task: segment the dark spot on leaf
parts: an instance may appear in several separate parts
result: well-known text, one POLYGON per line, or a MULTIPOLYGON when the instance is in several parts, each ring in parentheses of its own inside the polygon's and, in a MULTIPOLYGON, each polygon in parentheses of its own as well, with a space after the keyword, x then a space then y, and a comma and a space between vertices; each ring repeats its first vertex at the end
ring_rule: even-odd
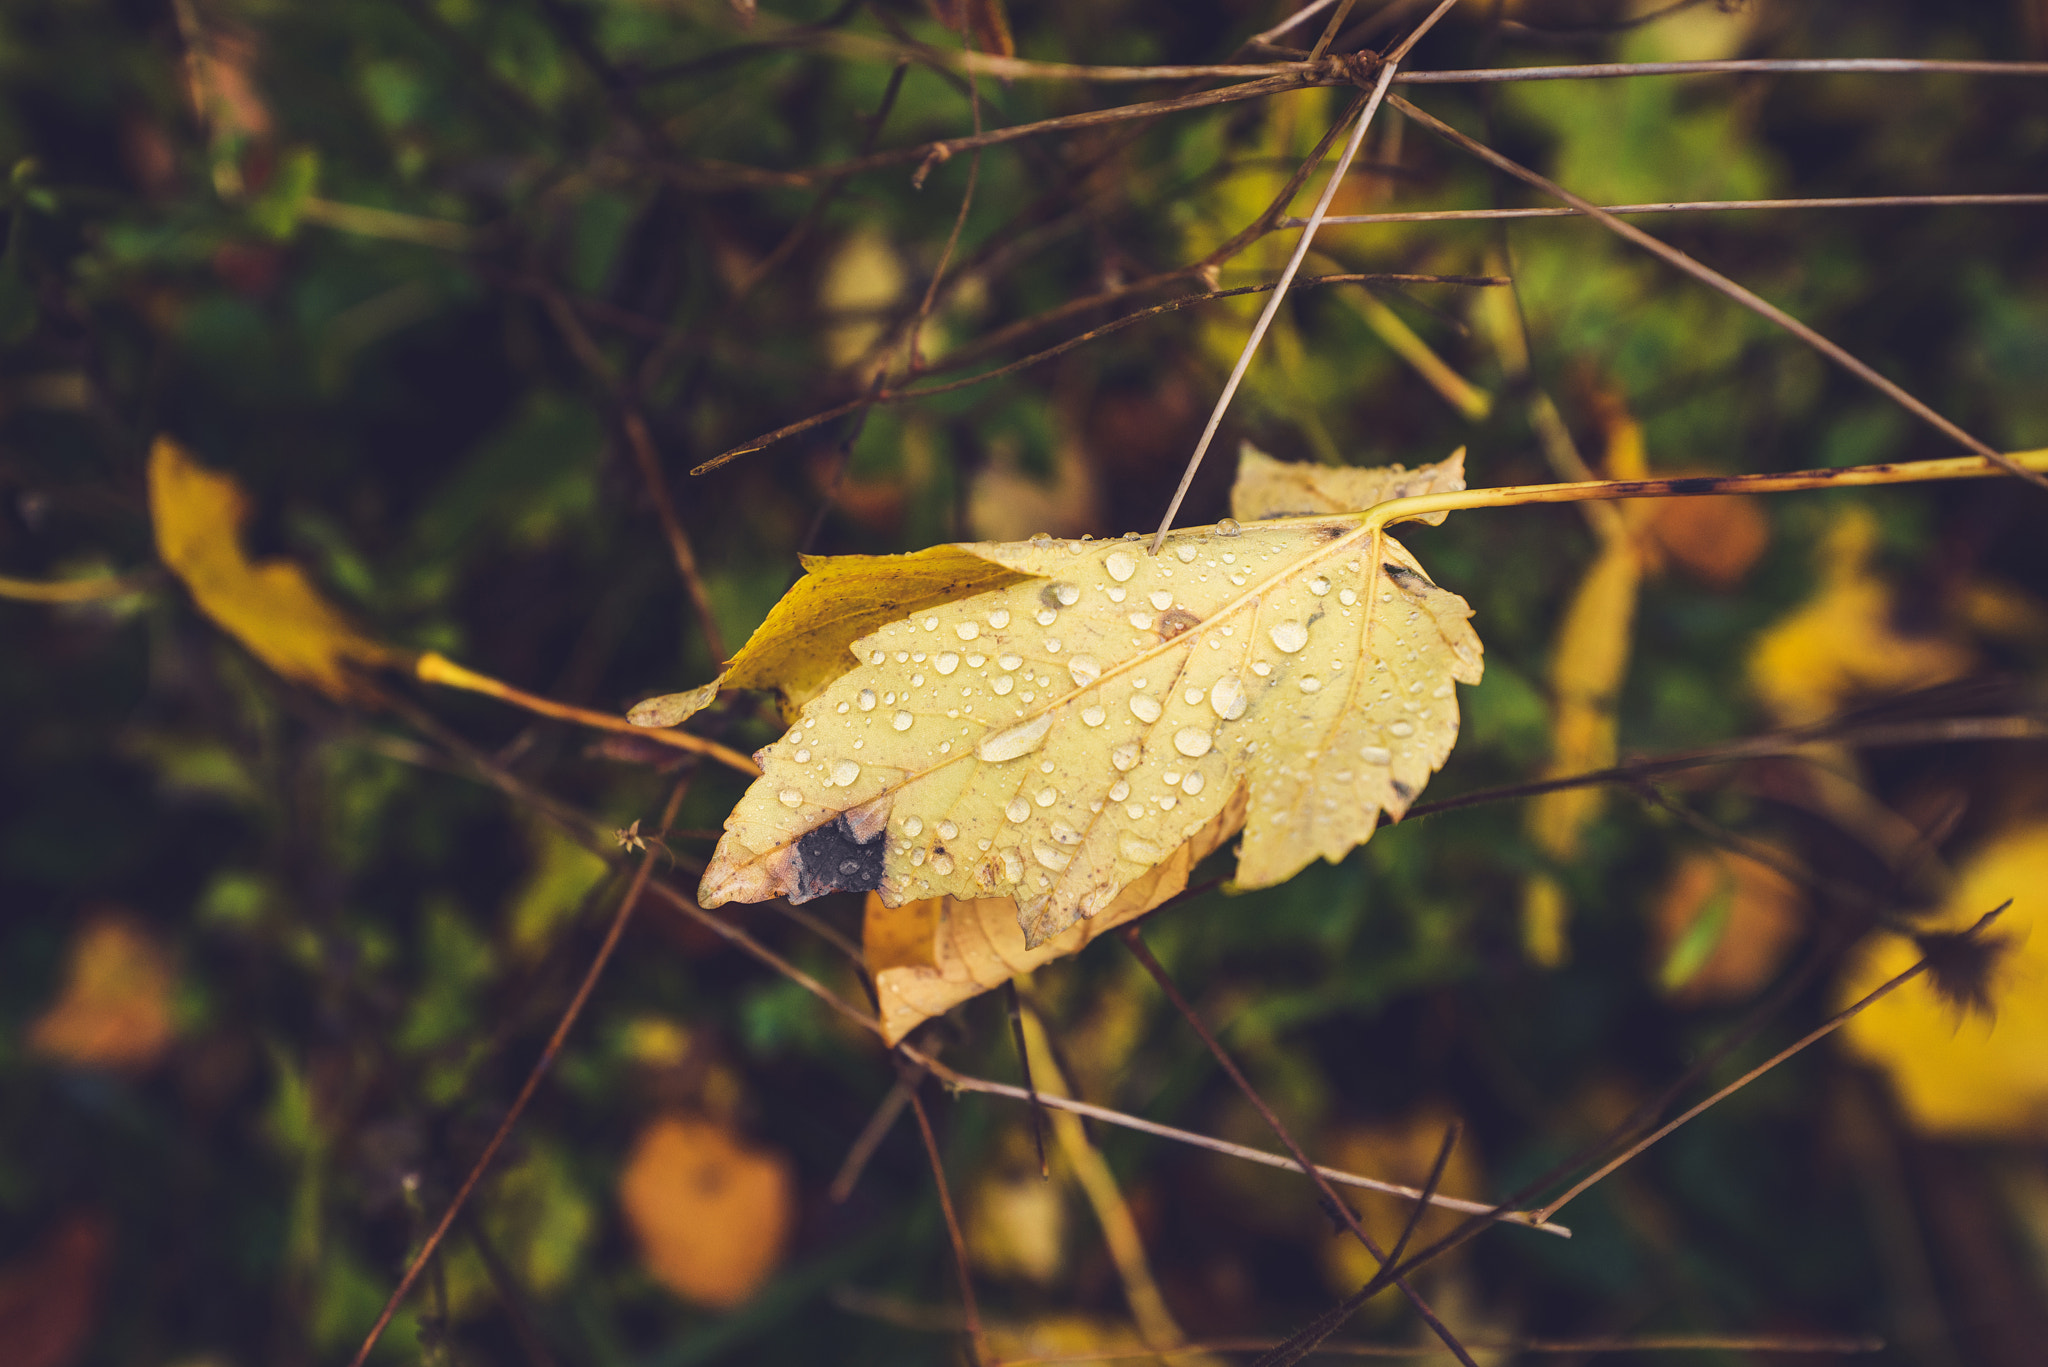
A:
POLYGON ((1162 640, 1169 640, 1199 624, 1200 618, 1183 609, 1175 608, 1163 613, 1158 619, 1157 628, 1162 640))
POLYGON ((885 844, 884 833, 878 831, 867 843, 858 841, 843 815, 826 824, 813 829, 798 840, 797 851, 799 864, 796 889, 788 894, 789 901, 797 904, 834 891, 866 892, 879 888, 882 879, 885 844))
POLYGON ((1416 795, 1416 789, 1398 778, 1394 778, 1390 780, 1392 791, 1404 804, 1411 800, 1416 795))
POLYGON ((1391 562, 1384 562, 1381 567, 1384 573, 1405 591, 1415 592, 1435 590, 1437 586, 1423 575, 1405 567, 1391 562))

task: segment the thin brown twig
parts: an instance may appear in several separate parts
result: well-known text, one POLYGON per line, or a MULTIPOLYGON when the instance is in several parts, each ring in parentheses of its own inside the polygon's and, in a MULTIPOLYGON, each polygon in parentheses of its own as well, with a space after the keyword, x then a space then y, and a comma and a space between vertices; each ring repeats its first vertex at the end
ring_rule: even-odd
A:
MULTIPOLYGON (((349 1365, 361 1367, 455 1222, 539 1087, 593 993, 597 983, 622 938, 638 900, 650 883, 656 850, 650 844, 588 970, 517 1095, 438 1222, 415 1255, 349 1365)), ((687 777, 674 786, 661 819, 660 834, 665 836, 672 825, 688 782, 687 777)))
MULTIPOLYGON (((968 377, 939 384, 876 390, 750 439, 705 461, 689 473, 702 476, 744 455, 756 452, 871 406, 888 406, 911 402, 991 381, 1039 364, 1152 317, 1220 299, 1276 290, 1277 281, 1194 293, 1136 311, 1004 365, 968 377)), ((1506 284, 1505 277, 1485 275, 1459 276, 1423 275, 1407 273, 1347 273, 1305 278, 1293 282, 1298 290, 1339 283, 1435 283, 1487 287, 1506 284)))
POLYGON ((1422 1188, 1426 1199, 1416 1204, 1411 1210, 1398 1238, 1388 1251, 1386 1262, 1390 1265, 1398 1265, 1414 1234, 1428 1210, 1427 1198, 1437 1192, 1456 1144, 1462 1133, 1462 1122, 1454 1119, 1447 1127, 1436 1158, 1422 1188))
POLYGON ((1332 1212, 1338 1216, 1430 1328, 1465 1367, 1476 1367, 1468 1351, 1405 1278, 1391 1273, 1394 1263, 1365 1229, 1348 1203, 1342 1200, 1312 1162, 1284 1124, 1235 1063, 1143 941, 1139 927, 1134 923, 1121 929, 1119 937, 1199 1037, 1242 1095, 1251 1103, 1293 1157, 1299 1170, 1309 1177, 1332 1212))
MULTIPOLYGON (((1542 1207, 1539 1213, 1546 1219, 1624 1164, 1711 1107, 1848 1022, 1870 1006, 1929 969, 1934 959, 1928 954, 1782 1050, 1630 1146, 1542 1207)), ((1984 915, 1963 933, 1966 937, 1978 938, 2011 904, 2010 899, 1984 915)))
POLYGON ((695 612, 715 671, 722 669, 728 657, 721 630, 690 541, 675 510, 649 427, 636 402, 622 403, 621 420, 637 464, 654 505, 672 555, 695 612))
MULTIPOLYGON (((1780 199, 1687 201, 1598 206, 1609 214, 1623 215, 1676 213, 1913 207, 1972 207, 2035 206, 2048 204, 2048 194, 2018 193, 2010 194, 1953 194, 1823 197, 1780 199)), ((1323 226, 1395 223, 1514 220, 1580 217, 1582 211, 1573 207, 1541 207, 1391 212, 1325 216, 1323 226)), ((1307 219, 1287 217, 1273 225, 1279 229, 1303 227, 1307 219)))
POLYGON ((851 1147, 828 1189, 828 1200, 834 1204, 842 1204, 849 1198, 872 1157, 895 1124, 915 1088, 922 1080, 925 1070, 920 1066, 914 1076, 899 1076, 851 1147))
POLYGON ((1391 103, 1427 128, 1495 167, 1554 197, 1593 218, 1619 236, 1647 250, 1796 337, 1960 445, 1994 462, 2009 474, 2048 490, 2048 477, 2026 469, 1955 424, 1835 342, 1737 282, 1478 141, 1398 96, 1389 96, 1391 103))
MULTIPOLYGON (((1880 1352, 1887 1346, 1885 1340, 1874 1336, 1807 1337, 1772 1335, 1696 1335, 1672 1334, 1588 1339, 1526 1339, 1474 1342, 1469 1347, 1482 1353, 1565 1355, 1668 1351, 1710 1351, 1828 1355, 1847 1355, 1880 1352)), ((1364 1358, 1415 1358, 1442 1355, 1446 1350, 1435 1344, 1405 1345, 1324 1342, 1315 1350, 1323 1355, 1364 1358)), ((1003 1367, 1035 1367, 1156 1358, 1152 1353, 1126 1352, 1043 1356, 1006 1359, 1003 1367)), ((1179 1351, 1212 1353, 1265 1351, 1280 1346, 1270 1339, 1218 1339, 1188 1343, 1179 1351)))
POLYGON ((956 1262, 971 1361, 978 1365, 992 1360, 974 1294, 969 1257, 945 1173, 943 1159, 925 1107, 917 1088, 912 1086, 909 1097, 932 1169, 944 1219, 956 1262))
POLYGON ((1844 728, 1834 723, 1757 737, 1679 753, 1636 760, 1608 768, 1525 783, 1488 788, 1411 807, 1402 820, 1413 820, 1490 802, 1530 797, 1570 788, 1609 783, 1624 783, 1660 774, 1772 756, 1792 754, 1823 744, 1867 748, 2006 740, 2031 741, 2048 740, 2048 719, 2031 716, 1953 718, 1844 728))

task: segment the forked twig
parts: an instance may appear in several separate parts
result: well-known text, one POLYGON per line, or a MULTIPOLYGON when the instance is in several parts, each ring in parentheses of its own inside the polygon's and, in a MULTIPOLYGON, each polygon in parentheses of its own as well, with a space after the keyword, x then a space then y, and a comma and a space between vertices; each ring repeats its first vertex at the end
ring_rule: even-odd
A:
POLYGON ((1390 96, 1391 103, 1422 125, 1497 168, 1570 205, 1574 209, 1597 220, 1614 233, 1660 257, 1806 343, 1956 443, 1985 457, 2009 474, 2048 489, 2048 477, 2019 466, 1808 325, 1723 274, 1465 134, 1400 97, 1390 96))
MULTIPOLYGON (((1664 1137, 1714 1105, 1829 1034, 1878 1001, 1934 966, 1934 955, 1925 955, 1909 968, 1897 974, 1790 1045, 1633 1144, 1542 1207, 1539 1212, 1545 1219, 1664 1137)), ((1969 939, 1977 939, 2012 904, 2010 899, 1981 917, 1962 934, 1969 939)))
POLYGON ((1373 1258, 1384 1276, 1400 1289, 1421 1318, 1465 1367, 1476 1367, 1465 1347, 1406 1280, 1393 1271, 1395 1264, 1360 1223, 1355 1212, 1324 1179, 1282 1121, 1252 1085, 1144 943, 1138 926, 1132 923, 1118 933, 1122 941, 1197 1034, 1221 1068, 1281 1140, 1301 1172, 1310 1177, 1326 1203, 1373 1258))
MULTIPOLYGON (((576 991, 510 1107, 451 1200, 446 1211, 413 1258, 349 1365, 361 1367, 448 1233, 538 1089, 589 1000, 598 981, 621 940, 635 906, 651 881, 656 849, 648 847, 597 952, 576 991)), ((667 835, 687 788, 687 779, 674 785, 662 816, 660 834, 667 835)))

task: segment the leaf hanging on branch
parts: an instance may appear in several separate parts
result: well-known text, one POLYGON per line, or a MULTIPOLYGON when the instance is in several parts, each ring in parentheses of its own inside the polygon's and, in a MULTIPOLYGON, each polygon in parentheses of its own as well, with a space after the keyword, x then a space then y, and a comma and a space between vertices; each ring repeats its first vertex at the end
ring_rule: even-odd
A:
POLYGON ((1244 810, 1236 882, 1247 889, 1282 882, 1317 857, 1335 861, 1369 838, 1382 812, 1400 816, 1451 751, 1458 720, 1453 682, 1478 682, 1482 651, 1465 600, 1435 585, 1401 545, 1348 514, 1190 529, 1172 535, 1156 558, 1137 540, 967 544, 923 553, 964 557, 1010 575, 1013 581, 922 607, 852 641, 853 665, 803 706, 796 726, 756 755, 764 771, 733 812, 699 890, 705 906, 783 896, 799 902, 833 891, 876 891, 887 905, 926 897, 1007 898, 1016 904, 1025 947, 1036 949, 1081 920, 1103 913, 1240 803, 1244 810))

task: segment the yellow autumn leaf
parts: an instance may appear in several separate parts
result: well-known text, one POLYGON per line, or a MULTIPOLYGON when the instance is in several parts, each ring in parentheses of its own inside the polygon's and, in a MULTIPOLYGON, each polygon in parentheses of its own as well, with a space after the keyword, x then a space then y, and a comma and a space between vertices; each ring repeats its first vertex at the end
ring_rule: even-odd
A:
POLYGON ((637 726, 675 727, 710 703, 724 688, 770 689, 778 693, 785 717, 794 717, 800 708, 856 664, 850 649, 859 638, 916 610, 1019 581, 1025 576, 956 546, 944 545, 905 555, 803 557, 804 575, 780 600, 716 681, 693 690, 644 700, 627 714, 637 726))
POLYGON ((82 927, 69 946, 64 985, 55 1003, 29 1026, 28 1047, 34 1053, 77 1066, 125 1070, 146 1068, 160 1058, 173 1039, 172 995, 175 979, 169 955, 142 926, 126 914, 110 913, 96 916, 82 927))
POLYGON ((699 890, 704 905, 875 889, 887 904, 940 895, 1015 900, 1028 948, 1104 911, 1241 800, 1246 804, 1235 881, 1248 889, 1282 882, 1318 857, 1335 861, 1369 838, 1383 812, 1399 818, 1448 755, 1459 723, 1453 684, 1480 678, 1481 647, 1464 600, 1434 584, 1405 549, 1351 514, 1240 525, 1231 522, 1174 533, 1154 557, 1140 540, 994 543, 952 547, 950 553, 1016 574, 1018 582, 922 608, 854 641, 855 665, 804 706, 796 726, 757 754, 764 771, 733 811, 699 890))
POLYGON ((1962 676, 1973 664, 1974 652, 1946 634, 1909 634, 1899 629, 1894 590, 1876 571, 1878 527, 1869 511, 1853 507, 1832 523, 1819 550, 1820 585, 1813 597, 1758 637, 1749 661, 1750 679, 1764 702, 1781 722, 1797 725, 1823 720, 1855 697, 1926 687, 1962 676))
MULTIPOLYGON (((2005 832, 1962 865, 1938 926, 1958 931, 2009 898, 2013 902, 1992 932, 2013 944, 1991 981, 1990 1011, 1965 1017, 1923 979, 1906 985, 1850 1020, 1841 1032, 1846 1048, 1887 1072, 1905 1113, 1926 1133, 1959 1138, 2048 1139, 2048 917, 2048 822, 2036 821, 2005 832)), ((1844 1006, 1915 963, 1921 952, 1911 941, 1889 935, 1872 944, 1845 975, 1839 990, 1844 1006)))
POLYGON ((165 565, 183 582, 202 611, 279 674, 345 701, 361 692, 346 666, 388 664, 400 658, 399 653, 364 635, 322 597, 300 566, 282 559, 249 560, 239 538, 248 514, 248 498, 234 478, 201 467, 176 441, 159 436, 148 462, 150 508, 160 555, 165 565))
POLYGON ((700 1118, 669 1114, 653 1121, 638 1135, 619 1182, 619 1200, 653 1278, 686 1300, 714 1308, 727 1308, 744 1302, 764 1284, 781 1260, 794 1217, 794 1183, 788 1163, 781 1156, 749 1148, 726 1128, 700 1118))

